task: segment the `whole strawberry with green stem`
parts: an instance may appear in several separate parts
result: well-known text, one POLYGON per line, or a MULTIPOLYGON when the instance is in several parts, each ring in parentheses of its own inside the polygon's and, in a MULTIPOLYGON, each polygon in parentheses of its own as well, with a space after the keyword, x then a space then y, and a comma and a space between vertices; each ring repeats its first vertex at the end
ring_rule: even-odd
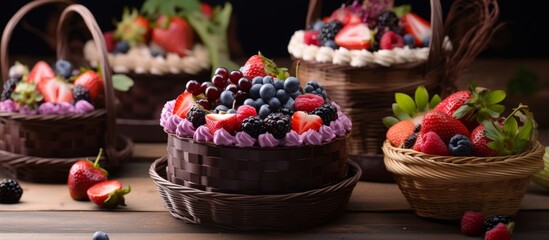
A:
POLYGON ((145 43, 148 42, 151 33, 149 21, 144 16, 140 15, 137 9, 133 9, 130 11, 129 9, 125 8, 123 12, 122 19, 121 21, 116 23, 116 29, 114 33, 115 39, 125 41, 132 47, 134 47, 141 43, 145 43))
POLYGON ((100 149, 97 157, 94 163, 88 160, 80 160, 73 164, 69 170, 68 179, 68 186, 70 195, 72 199, 80 201, 88 200, 87 191, 90 187, 100 182, 106 181, 108 174, 106 170, 100 167, 99 163, 103 150, 104 149, 100 149))
POLYGON ((254 55, 249 58, 241 69, 240 69, 244 77, 252 79, 258 76, 269 76, 276 77, 280 79, 287 79, 287 68, 279 68, 272 60, 267 58, 260 53, 262 52, 258 52, 258 54, 254 55))

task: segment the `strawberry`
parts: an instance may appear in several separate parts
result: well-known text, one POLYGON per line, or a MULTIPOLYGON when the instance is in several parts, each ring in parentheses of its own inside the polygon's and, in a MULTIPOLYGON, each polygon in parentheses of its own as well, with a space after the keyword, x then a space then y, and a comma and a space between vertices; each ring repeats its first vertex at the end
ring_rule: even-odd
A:
POLYGON ((109 52, 113 52, 113 51, 115 48, 115 44, 116 42, 114 38, 114 33, 112 32, 106 32, 102 34, 104 35, 103 36, 106 44, 107 50, 109 52))
POLYGON ((108 175, 107 171, 99 166, 99 160, 102 154, 102 149, 100 149, 97 157, 94 163, 88 160, 80 160, 74 163, 71 167, 69 171, 68 178, 68 182, 69 192, 72 199, 81 201, 84 200, 88 200, 87 191, 90 187, 100 182, 106 181, 108 175))
POLYGON ((87 190, 87 195, 89 199, 97 205, 102 208, 111 209, 116 207, 120 205, 122 206, 126 206, 124 196, 130 192, 131 192, 131 188, 129 185, 127 189, 122 189, 122 185, 119 181, 115 180, 108 180, 96 184, 91 187, 87 190))
POLYGON ((278 68, 272 60, 265 57, 259 52, 257 55, 254 55, 249 58, 244 65, 240 70, 242 72, 243 76, 252 79, 258 76, 266 76, 268 75, 273 77, 277 77, 281 79, 287 79, 286 74, 287 68, 278 68))
POLYGON ((54 77, 55 76, 55 72, 54 71, 46 62, 42 61, 38 61, 33 67, 26 79, 27 82, 33 82, 37 85, 39 85, 42 80, 45 79, 49 79, 54 77))
POLYGON ((394 48, 401 48, 405 45, 404 44, 403 38, 399 35, 392 31, 386 31, 382 36, 380 40, 380 48, 382 49, 386 49, 390 50, 394 48))
POLYGON ((249 117, 257 116, 257 113, 255 108, 249 105, 242 105, 237 109, 236 114, 237 120, 240 125, 243 121, 245 119, 249 117))
POLYGON ((74 82, 74 85, 81 85, 85 87, 89 91, 91 98, 93 102, 98 102, 101 98, 102 95, 104 91, 104 85, 102 76, 98 73, 94 71, 90 70, 87 70, 77 76, 74 82))
POLYGON ((134 47, 139 44, 148 42, 150 35, 150 24, 148 20, 144 17, 140 15, 137 9, 133 9, 131 12, 126 8, 123 13, 121 22, 116 23, 117 27, 114 33, 114 36, 116 40, 124 41, 128 42, 131 47, 134 47))
POLYGON ((319 37, 319 31, 313 30, 309 30, 304 33, 304 43, 308 45, 312 45, 319 46, 321 45, 319 37))
POLYGON ((456 92, 443 99, 435 108, 436 110, 447 113, 447 114, 452 115, 456 112, 456 110, 468 102, 473 96, 473 94, 468 90, 463 90, 456 92))
POLYGON ((240 124, 238 123, 236 114, 207 114, 205 118, 207 127, 208 127, 209 131, 213 134, 219 129, 223 128, 224 129, 231 134, 235 132, 235 130, 239 128, 240 124))
POLYGON ((186 91, 185 91, 177 97, 172 113, 181 117, 182 118, 186 118, 187 114, 191 108, 192 106, 196 104, 192 94, 186 91))
POLYGON ((500 223, 499 223, 492 229, 486 232, 484 238, 486 240, 510 240, 511 238, 511 232, 506 224, 500 223))
POLYGON ((491 140, 486 137, 485 134, 485 128, 483 124, 479 124, 471 133, 470 138, 473 145, 473 155, 475 156, 488 157, 493 156, 497 156, 497 151, 494 150, 488 147, 488 144, 491 140))
POLYGON ((414 13, 408 13, 401 17, 401 21, 403 24, 406 32, 410 34, 414 37, 416 46, 422 46, 424 39, 431 36, 432 32, 431 27, 429 22, 414 13))
POLYGON ((194 39, 194 34, 192 28, 186 20, 180 17, 168 17, 164 15, 158 18, 156 22, 156 28, 153 29, 152 36, 152 40, 161 47, 167 51, 177 53, 181 57, 186 56, 188 50, 192 48, 194 39))
POLYGON ((49 102, 58 103, 62 102, 73 103, 73 96, 72 85, 68 83, 57 77, 52 77, 54 78, 50 78, 42 80, 38 86, 38 88, 43 96, 45 102, 49 102))
POLYGON ((340 8, 334 11, 330 17, 331 20, 337 20, 345 25, 359 23, 362 23, 361 16, 351 10, 353 6, 348 6, 350 7, 340 8))
POLYGON ((323 123, 321 117, 317 115, 311 114, 306 113, 308 112, 300 111, 296 111, 292 116, 292 120, 291 122, 292 126, 292 130, 294 130, 297 134, 301 134, 309 130, 310 129, 317 131, 319 130, 323 123))
POLYGON ((482 213, 481 212, 473 211, 468 211, 463 214, 463 215, 461 219, 461 232, 466 235, 471 236, 476 236, 481 234, 483 230, 484 222, 484 217, 482 213))
POLYGON ((421 152, 428 154, 443 156, 449 156, 450 154, 447 146, 439 136, 434 132, 428 132, 421 135, 422 140, 419 142, 418 147, 421 152))
POLYGON ((201 10, 204 15, 210 20, 213 14, 213 10, 212 6, 206 3, 201 2, 200 5, 201 10))
POLYGON ((309 93, 308 93, 297 96, 294 101, 294 107, 295 111, 301 111, 310 112, 324 104, 324 100, 322 96, 317 95, 309 93))
POLYGON ((470 132, 461 122, 450 115, 440 111, 435 110, 431 110, 426 113, 421 123, 420 135, 425 135, 425 133, 432 132, 436 133, 442 140, 445 144, 447 146, 450 140, 454 135, 459 134, 466 136, 470 136, 470 132))
POLYGON ((364 49, 368 49, 371 43, 372 36, 370 30, 367 25, 368 24, 362 23, 358 23, 354 24, 349 24, 344 27, 336 34, 335 39, 336 44, 342 47, 349 49, 358 49, 356 50, 364 49))
POLYGON ((414 120, 404 120, 397 123, 389 128, 386 134, 386 137, 392 145, 396 147, 400 147, 409 135, 410 136, 414 131, 415 125, 413 121, 414 120))

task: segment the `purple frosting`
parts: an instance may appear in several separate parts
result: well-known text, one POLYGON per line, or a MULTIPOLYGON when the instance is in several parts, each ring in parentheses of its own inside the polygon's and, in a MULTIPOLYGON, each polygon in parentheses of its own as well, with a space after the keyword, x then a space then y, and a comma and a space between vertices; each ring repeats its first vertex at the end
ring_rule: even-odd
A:
POLYGON ((176 131, 177 126, 182 120, 182 118, 177 115, 173 115, 167 120, 166 125, 164 128, 165 131, 171 133, 175 133, 176 131))
POLYGON ((322 136, 322 140, 326 142, 329 141, 330 141, 336 137, 336 136, 334 132, 331 128, 331 127, 324 125, 322 125, 319 130, 320 135, 322 136))
POLYGON ((195 129, 192 123, 186 119, 182 119, 179 123, 176 128, 175 134, 179 137, 192 137, 195 131, 195 129))
POLYGON ((351 121, 346 115, 342 114, 340 115, 339 115, 338 119, 342 124, 344 127, 346 131, 351 131, 352 126, 352 122, 351 121))
POLYGON ((210 132, 207 126, 203 125, 197 128, 193 135, 193 139, 196 141, 203 142, 210 142, 213 140, 213 136, 210 132))
POLYGON ((19 110, 19 113, 24 114, 32 115, 36 115, 38 113, 37 110, 31 108, 30 109, 28 105, 26 105, 22 106, 19 110))
POLYGON ((235 143, 235 137, 230 134, 229 132, 222 128, 221 128, 217 130, 216 130, 213 136, 213 142, 218 145, 234 145, 235 143))
POLYGON ((320 133, 311 129, 309 129, 309 130, 302 134, 300 137, 302 140, 304 144, 313 145, 320 145, 322 141, 322 137, 320 133))
POLYGON ((268 133, 260 134, 258 137, 258 142, 261 147, 275 147, 279 145, 280 144, 280 140, 276 139, 272 134, 267 132, 268 133))
POLYGON ((86 113, 91 112, 95 110, 93 105, 87 101, 83 100, 79 100, 79 101, 75 103, 75 112, 78 113, 86 113))
POLYGON ((293 130, 289 131, 291 132, 286 133, 286 135, 284 139, 284 146, 291 147, 299 146, 302 145, 303 141, 300 138, 298 134, 293 130))
POLYGON ((249 147, 254 145, 256 141, 256 139, 251 136, 247 133, 242 131, 243 132, 237 132, 235 138, 235 145, 239 147, 249 147))
POLYGON ((58 111, 58 107, 59 108, 57 104, 50 102, 46 102, 42 104, 41 104, 38 109, 39 114, 46 115, 57 115, 58 111))
POLYGON ((174 100, 166 102, 163 108, 161 114, 160 121, 160 125, 165 128, 168 120, 173 114, 172 113, 175 102, 175 100, 174 100))
POLYGON ((61 115, 65 115, 74 114, 75 112, 75 106, 70 103, 64 102, 60 102, 62 103, 58 103, 58 114, 61 115))
POLYGON ((10 99, 0 102, 0 111, 11 112, 18 112, 18 107, 16 103, 10 99))
POLYGON ((334 121, 333 120, 330 124, 330 127, 333 131, 336 136, 341 137, 345 136, 346 132, 347 132, 345 128, 342 123, 338 120, 334 121))

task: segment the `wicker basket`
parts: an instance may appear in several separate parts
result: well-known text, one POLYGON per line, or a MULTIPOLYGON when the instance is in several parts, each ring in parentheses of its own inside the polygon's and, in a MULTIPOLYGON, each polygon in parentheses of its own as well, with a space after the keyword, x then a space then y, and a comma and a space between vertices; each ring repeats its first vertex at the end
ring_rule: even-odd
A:
POLYGON ((345 213, 348 202, 361 173, 360 168, 354 163, 350 162, 349 172, 345 179, 335 184, 325 187, 303 192, 275 195, 251 195, 208 192, 172 183, 166 179, 167 158, 160 158, 151 165, 149 172, 166 206, 174 217, 189 223, 234 229, 243 230, 293 230, 322 224, 333 220, 345 213))
POLYGON ((339 182, 347 176, 348 170, 348 159, 346 145, 347 137, 338 138, 318 146, 280 147, 272 148, 223 146, 215 145, 211 143, 197 142, 187 138, 178 138, 172 134, 168 134, 168 158, 167 179, 173 183, 205 191, 246 194, 278 194, 304 191, 328 186, 339 182))
MULTIPOLYGON (((119 168, 123 161, 131 155, 133 144, 131 140, 121 135, 117 135, 115 123, 114 95, 110 68, 106 67, 106 57, 103 53, 102 73, 105 84, 105 108, 95 110, 91 113, 67 115, 29 115, 5 112, 0 114, 0 165, 7 170, 12 176, 22 180, 37 182, 66 182, 68 171, 74 162, 83 158, 94 159, 100 147, 105 149, 106 156, 101 159, 101 165, 110 170, 115 170, 119 168)), ((103 49, 102 53, 106 52, 105 44, 99 28, 92 14, 84 6, 75 4, 67 7, 62 13, 57 30, 57 57, 62 58, 67 58, 67 37, 66 26, 70 15, 77 14, 82 18, 97 44, 98 49, 103 49)), ((7 79, 9 60, 7 51, 10 38, 13 30, 17 24, 29 11, 44 4, 63 3, 67 1, 51 0, 44 1, 34 1, 24 6, 10 19, 3 32, 1 46, 1 65, 4 79, 7 79)))
MULTIPOLYGON (((383 158, 381 149, 385 136, 386 128, 381 121, 383 117, 393 115, 390 103, 394 102, 394 92, 400 92, 412 94, 419 85, 424 85, 430 93, 440 93, 440 84, 438 78, 433 74, 429 75, 431 69, 440 64, 440 52, 443 39, 441 6, 439 0, 431 0, 431 17, 432 35, 428 60, 424 62, 397 64, 389 67, 373 64, 363 67, 353 67, 348 64, 339 65, 330 63, 323 63, 292 57, 295 65, 299 62, 298 75, 303 84, 310 80, 315 80, 322 84, 328 91, 331 98, 340 105, 343 112, 350 117, 353 123, 353 129, 348 146, 350 158, 361 164, 377 165, 377 169, 373 171, 365 171, 364 179, 384 181, 391 177, 382 166, 383 158), (379 176, 370 176, 369 173, 377 174, 379 176)), ((306 26, 310 26, 320 16, 321 0, 310 0, 306 26)))
POLYGON ((382 148, 385 154, 384 162, 388 170, 394 174, 395 179, 406 199, 418 216, 430 218, 449 220, 459 220, 464 212, 470 210, 481 211, 485 216, 500 215, 514 215, 518 212, 522 199, 526 193, 530 178, 535 173, 543 169, 543 161, 544 147, 538 142, 529 150, 521 154, 511 156, 491 157, 460 157, 434 156, 408 149, 393 147, 387 140, 382 148))

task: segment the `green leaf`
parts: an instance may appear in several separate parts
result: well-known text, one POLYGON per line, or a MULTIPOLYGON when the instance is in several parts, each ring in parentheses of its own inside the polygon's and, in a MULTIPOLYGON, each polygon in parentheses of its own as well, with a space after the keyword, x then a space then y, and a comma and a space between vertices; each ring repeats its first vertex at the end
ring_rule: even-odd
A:
POLYGON ((112 76, 112 81, 113 87, 115 90, 122 91, 127 91, 134 85, 134 81, 131 78, 124 74, 115 74, 113 75, 112 76))
POLYGON ((519 140, 516 140, 515 147, 513 149, 512 154, 517 154, 523 152, 530 143, 528 140, 521 139, 517 139, 519 140))
POLYGON ((505 154, 500 152, 500 151, 505 148, 504 147, 503 143, 498 141, 492 141, 487 144, 487 146, 491 149, 497 151, 498 151, 499 155, 507 155, 505 154))
POLYGON ((429 108, 432 109, 434 109, 441 101, 441 97, 437 94, 435 94, 432 98, 429 104, 429 108))
POLYGON ((411 116, 403 110, 401 109, 397 103, 393 103, 392 106, 393 112, 398 119, 403 120, 411 119, 411 116))
POLYGON ((518 123, 514 117, 512 117, 506 120, 504 124, 504 132, 510 134, 514 135, 517 133, 518 129, 518 123))
POLYGON ((539 76, 534 72, 523 66, 519 68, 515 72, 512 77, 508 82, 507 87, 507 91, 510 95, 519 96, 530 96, 540 89, 539 82, 539 76))
POLYGON ((500 132, 498 128, 493 122, 489 121, 484 121, 483 124, 485 128, 485 136, 489 139, 493 140, 494 141, 502 139, 504 139, 504 137, 502 133, 500 132))
MULTIPOLYGON (((499 117, 500 113, 499 115, 499 112, 494 111, 490 109, 486 109, 484 112, 490 116, 491 118, 495 118, 499 117)), ((479 116, 482 120, 482 115, 480 115, 479 116)))
POLYGON ((416 112, 416 105, 414 101, 411 97, 406 94, 402 93, 395 93, 395 99, 398 105, 402 110, 410 115, 414 115, 416 112))
POLYGON ((424 111, 427 105, 429 100, 429 96, 428 92, 424 86, 420 86, 416 89, 415 94, 415 102, 419 111, 424 111))
POLYGON ((469 105, 465 104, 461 106, 453 113, 453 115, 452 116, 457 119, 459 119, 461 118, 471 110, 471 107, 469 105))
POLYGON ((520 140, 524 140, 529 141, 531 137, 533 129, 533 121, 530 120, 525 123, 519 131, 516 137, 520 140))
POLYGON ((404 5, 395 6, 397 7, 392 7, 390 10, 394 12, 397 16, 399 19, 406 14, 411 12, 412 10, 412 8, 410 4, 402 4, 404 5))
POLYGON ((486 98, 485 100, 487 105, 489 105, 499 103, 505 99, 506 95, 506 93, 502 90, 496 90, 487 94, 486 98))
POLYGON ((490 105, 489 108, 491 110, 498 113, 502 113, 505 109, 505 106, 500 104, 493 104, 495 105, 490 105))
POLYGON ((147 0, 142 4, 141 12, 150 18, 154 19, 162 15, 175 16, 182 16, 183 11, 186 12, 201 12, 200 1, 196 0, 147 0))
POLYGON ((387 117, 384 117, 382 120, 382 121, 385 126, 385 127, 389 128, 398 122, 400 121, 396 118, 391 116, 387 117))

